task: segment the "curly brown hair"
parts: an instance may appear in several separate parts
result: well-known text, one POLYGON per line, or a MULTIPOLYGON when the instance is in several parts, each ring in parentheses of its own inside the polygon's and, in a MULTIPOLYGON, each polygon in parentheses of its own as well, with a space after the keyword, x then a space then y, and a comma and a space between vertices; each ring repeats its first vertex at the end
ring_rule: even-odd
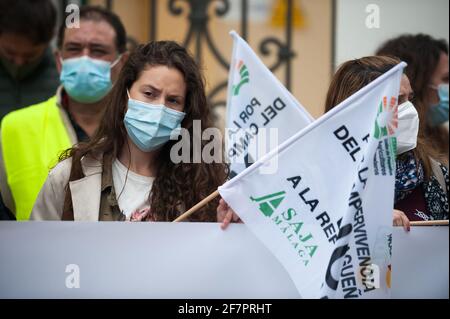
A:
MULTIPOLYGON (((87 143, 81 143, 68 150, 61 156, 61 160, 72 156, 72 168, 70 180, 75 180, 82 177, 81 158, 85 156, 91 156, 98 159, 100 155, 118 157, 122 149, 126 146, 127 134, 124 124, 124 119, 128 99, 127 91, 140 76, 143 71, 154 66, 165 66, 179 70, 183 74, 187 89, 185 111, 186 115, 181 126, 189 131, 190 135, 191 156, 193 156, 192 148, 194 135, 193 128, 193 120, 200 120, 202 131, 207 128, 212 127, 211 113, 206 98, 204 81, 200 68, 185 48, 172 41, 160 41, 138 46, 132 53, 122 69, 120 74, 106 100, 106 107, 103 119, 94 137, 87 143)), ((170 158, 170 150, 177 141, 171 140, 158 152, 156 175, 149 198, 152 214, 152 220, 161 221, 172 221, 182 213, 184 209, 189 209, 214 191, 225 182, 228 176, 228 167, 224 162, 208 164, 204 163, 192 164, 192 157, 190 163, 174 163, 170 158)), ((190 217, 190 221, 204 221, 211 222, 216 221, 216 208, 219 200, 214 200, 190 217)), ((202 149, 209 141, 202 141, 202 149)))

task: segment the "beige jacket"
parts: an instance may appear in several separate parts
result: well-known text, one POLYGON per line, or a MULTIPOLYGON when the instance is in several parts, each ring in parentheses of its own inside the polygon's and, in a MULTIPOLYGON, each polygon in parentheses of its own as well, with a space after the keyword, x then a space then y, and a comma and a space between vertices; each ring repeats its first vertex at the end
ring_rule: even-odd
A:
MULTIPOLYGON (((85 177, 79 180, 70 182, 69 185, 71 192, 74 216, 74 221, 98 221, 101 195, 102 171, 102 162, 88 157, 81 158, 81 164, 85 177)), ((61 220, 64 204, 66 186, 69 180, 72 163, 72 159, 70 158, 61 162, 50 172, 44 185, 39 194, 31 213, 30 220, 61 220)))

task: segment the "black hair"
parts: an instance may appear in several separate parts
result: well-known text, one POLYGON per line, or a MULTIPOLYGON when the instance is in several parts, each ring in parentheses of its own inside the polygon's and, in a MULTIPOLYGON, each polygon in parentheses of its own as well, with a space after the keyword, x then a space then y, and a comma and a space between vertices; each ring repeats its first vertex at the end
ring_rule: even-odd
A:
MULTIPOLYGON (((116 34, 115 40, 117 49, 119 53, 123 53, 126 51, 127 37, 125 28, 119 17, 111 11, 106 9, 99 6, 91 6, 88 5, 80 7, 80 20, 98 21, 104 21, 111 25, 114 30, 116 34)), ((57 39, 57 46, 61 49, 64 39, 64 35, 66 27, 66 20, 65 18, 59 29, 57 39)))
POLYGON ((441 53, 448 54, 448 44, 446 40, 442 39, 435 39, 428 35, 424 34, 420 34, 414 35, 406 34, 387 41, 377 50, 376 55, 387 55, 394 56, 406 62, 408 66, 406 69, 406 73, 409 78, 416 97, 421 100, 425 100, 426 91, 432 76, 439 64, 441 53))
POLYGON ((33 44, 40 44, 49 43, 54 35, 57 17, 56 10, 53 4, 50 0, 0 0, 0 34, 7 33, 17 34, 25 37, 33 42, 33 44))

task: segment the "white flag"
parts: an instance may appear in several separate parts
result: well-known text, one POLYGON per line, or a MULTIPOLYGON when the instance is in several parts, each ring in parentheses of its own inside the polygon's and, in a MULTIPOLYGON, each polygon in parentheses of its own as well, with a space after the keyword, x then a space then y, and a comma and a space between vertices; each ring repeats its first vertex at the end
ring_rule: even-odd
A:
POLYGON ((368 85, 258 161, 235 178, 219 188, 220 194, 237 213, 249 228, 269 249, 278 258, 290 275, 303 298, 330 297, 334 298, 389 297, 389 274, 393 203, 394 198, 397 114, 397 100, 402 72, 405 64, 401 63, 368 85), (278 157, 279 171, 273 175, 260 174, 258 168, 278 157))
POLYGON ((229 75, 227 105, 227 154, 231 168, 231 177, 236 176, 255 161, 311 123, 314 119, 262 62, 251 48, 236 32, 232 31, 231 34, 234 40, 233 55, 229 75), (269 141, 269 135, 273 139, 269 141))

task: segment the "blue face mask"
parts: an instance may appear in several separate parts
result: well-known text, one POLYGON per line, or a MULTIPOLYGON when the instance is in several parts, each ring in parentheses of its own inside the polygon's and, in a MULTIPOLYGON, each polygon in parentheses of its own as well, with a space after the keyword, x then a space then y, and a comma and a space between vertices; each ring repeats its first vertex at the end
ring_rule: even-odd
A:
POLYGON ((141 150, 145 152, 149 152, 157 149, 161 147, 170 140, 171 134, 179 134, 181 127, 181 123, 185 116, 185 113, 174 110, 162 105, 154 105, 129 98, 128 105, 128 109, 125 115, 124 121, 125 127, 132 142, 141 150))
POLYGON ((437 88, 433 87, 438 90, 440 101, 438 104, 431 106, 428 112, 428 116, 430 125, 434 127, 441 125, 449 121, 449 84, 442 84, 437 88))
POLYGON ((72 58, 62 61, 62 70, 60 76, 60 80, 68 95, 77 102, 89 104, 97 102, 107 95, 112 86, 111 79, 111 68, 115 66, 120 59, 120 55, 112 64, 108 62, 91 58, 87 56, 81 56, 83 57, 72 58))

